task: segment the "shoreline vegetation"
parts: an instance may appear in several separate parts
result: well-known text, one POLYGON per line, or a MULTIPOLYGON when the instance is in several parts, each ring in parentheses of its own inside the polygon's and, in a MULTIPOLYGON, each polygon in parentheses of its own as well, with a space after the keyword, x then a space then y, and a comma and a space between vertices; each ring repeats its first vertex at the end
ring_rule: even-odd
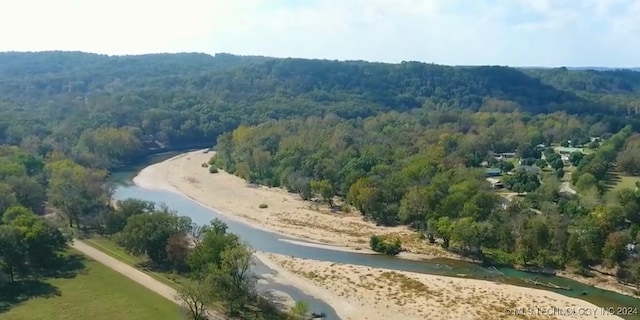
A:
MULTIPOLYGON (((135 184, 143 188, 170 191, 184 196, 225 216, 239 220, 256 228, 311 242, 310 246, 342 251, 376 254, 367 248, 369 237, 374 234, 392 238, 397 237, 403 239, 403 247, 409 252, 402 252, 398 257, 407 259, 460 258, 436 245, 430 245, 418 238, 416 233, 405 227, 380 227, 365 221, 356 213, 334 214, 308 201, 302 201, 297 196, 283 189, 251 185, 242 179, 221 170, 215 174, 211 174, 201 164, 208 161, 214 153, 200 150, 182 154, 144 168, 133 180, 135 184), (266 208, 260 208, 260 204, 267 204, 266 208)), ((307 275, 322 272, 329 265, 346 279, 350 279, 356 274, 362 273, 362 268, 382 272, 378 269, 293 258, 258 252, 257 257, 265 264, 280 273, 284 270, 290 272, 281 278, 311 294, 318 296, 333 306, 342 318, 351 319, 352 309, 359 310, 360 305, 352 305, 359 303, 367 304, 363 301, 347 300, 322 292, 322 283, 314 277, 301 281, 307 275), (292 272, 298 275, 290 278, 292 272)), ((450 283, 464 281, 464 287, 474 292, 493 287, 488 292, 499 290, 509 296, 521 290, 536 292, 537 298, 533 300, 523 300, 540 304, 592 306, 587 302, 547 291, 494 283, 480 280, 473 280, 395 271, 388 271, 405 277, 417 277, 428 282, 430 289, 436 279, 445 279, 450 283)), ((502 304, 503 308, 527 305, 516 299, 497 301, 485 309, 473 311, 469 316, 480 316, 502 304)), ((367 300, 366 288, 345 282, 339 285, 367 300)), ((414 302, 412 306, 405 305, 407 319, 425 316, 409 309, 424 308, 424 303, 414 302)), ((613 286, 601 284, 597 287, 624 293, 613 286)), ((374 304, 371 312, 383 312, 386 307, 374 304)), ((442 305, 433 306, 434 315, 448 307, 442 305)), ((398 290, 388 287, 386 295, 400 294, 398 290)), ((476 305, 489 306, 480 300, 476 305)), ((442 291, 441 287, 436 286, 431 290, 442 291)), ((285 240, 299 245, 296 240, 285 240)), ((448 306, 455 309, 459 306, 448 306)))
MULTIPOLYGON (((595 71, 560 68, 540 69, 491 66, 458 67, 414 62, 396 64, 200 54, 166 54, 110 56, 77 52, 0 52, 0 287, 0 304, 13 304, 12 299, 33 298, 16 291, 47 273, 65 271, 55 263, 65 252, 73 235, 95 233, 111 237, 123 250, 159 268, 183 275, 190 280, 181 293, 198 306, 217 304, 230 318, 240 314, 263 320, 282 315, 256 294, 254 279, 244 272, 252 260, 250 250, 216 218, 207 225, 194 226, 190 218, 138 198, 120 202, 117 210, 109 206, 108 172, 131 164, 146 154, 216 141, 217 156, 210 166, 210 152, 190 153, 145 169, 137 181, 150 187, 178 192, 219 212, 261 228, 337 250, 373 253, 370 249, 410 259, 437 257, 461 258, 445 250, 469 254, 491 264, 574 268, 584 275, 595 269, 592 281, 614 277, 640 288, 640 156, 640 73, 628 70, 595 71), (299 199, 322 198, 320 202, 303 202, 299 199), (501 179, 489 184, 488 177, 501 179)), ((80 298, 66 313, 82 314, 82 308, 117 318, 110 305, 111 292, 84 305, 80 298)), ((316 268, 321 263, 294 260, 281 264, 294 271, 316 268)), ((296 305, 296 318, 304 318, 304 304, 296 305)), ((348 281, 343 286, 359 291, 348 281)), ((20 305, 23 311, 38 309, 20 305)))
POLYGON ((216 153, 199 150, 181 154, 144 168, 132 179, 135 184, 145 189, 170 191, 186 197, 207 208, 250 225, 254 228, 275 233, 302 241, 281 239, 298 245, 309 246, 337 251, 371 254, 379 254, 369 248, 369 238, 373 235, 379 235, 391 239, 400 238, 404 251, 395 256, 404 259, 416 260, 438 258, 449 258, 461 260, 465 258, 443 249, 436 245, 429 245, 406 226, 390 227, 378 226, 374 223, 363 220, 362 215, 355 212, 335 214, 323 204, 301 200, 298 195, 288 192, 284 189, 253 185, 238 177, 221 170, 216 174, 208 174, 207 168, 202 168, 201 163, 208 161, 216 153), (213 189, 218 196, 214 198, 210 197, 213 189), (260 204, 267 204, 267 208, 260 208, 260 204))

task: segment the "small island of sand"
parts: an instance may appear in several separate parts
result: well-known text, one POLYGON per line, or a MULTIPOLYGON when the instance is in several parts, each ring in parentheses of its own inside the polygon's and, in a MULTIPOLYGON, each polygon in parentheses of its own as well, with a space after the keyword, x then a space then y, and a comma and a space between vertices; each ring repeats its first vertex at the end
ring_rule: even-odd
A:
POLYGON ((391 319, 415 320, 422 319, 603 319, 621 319, 615 316, 604 315, 601 308, 581 300, 569 298, 552 292, 478 280, 439 276, 303 259, 267 253, 256 253, 257 257, 265 264, 279 273, 276 279, 300 288, 326 301, 333 306, 343 320, 368 320, 391 319))

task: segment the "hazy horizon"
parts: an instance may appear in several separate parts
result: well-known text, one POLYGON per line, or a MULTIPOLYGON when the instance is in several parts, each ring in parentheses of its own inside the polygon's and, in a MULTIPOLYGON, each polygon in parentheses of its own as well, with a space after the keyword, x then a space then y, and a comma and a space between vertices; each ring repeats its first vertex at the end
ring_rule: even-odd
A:
POLYGON ((0 14, 0 28, 13 31, 0 33, 0 51, 79 51, 113 55, 134 55, 148 53, 200 52, 213 55, 217 52, 228 52, 233 54, 337 60, 360 60, 393 63, 404 61, 418 61, 447 65, 495 65, 547 67, 575 67, 640 68, 640 37, 640 0, 585 1, 551 0, 317 0, 302 1, 290 0, 169 0, 161 2, 116 0, 104 3, 87 0, 62 0, 54 2, 42 0, 24 0, 6 5, 0 14))
POLYGON ((295 57, 279 57, 257 54, 245 55, 226 52, 207 53, 205 52, 157 52, 130 54, 109 54, 75 50, 51 50, 29 51, 19 51, 12 50, 8 51, 0 51, 0 54, 9 53, 41 53, 64 52, 72 53, 75 52, 112 57, 130 57, 139 56, 158 55, 195 54, 202 54, 214 57, 219 54, 223 54, 244 57, 259 57, 279 59, 297 59, 320 60, 350 62, 364 61, 370 63, 398 64, 404 62, 417 62, 421 63, 442 65, 460 67, 497 66, 502 66, 520 69, 547 69, 560 68, 564 67, 573 70, 596 70, 600 69, 605 70, 627 70, 640 71, 640 67, 633 66, 627 67, 582 66, 524 66, 496 64, 460 65, 451 65, 443 64, 427 61, 414 61, 386 62, 357 59, 344 60, 338 59, 313 58, 295 57))

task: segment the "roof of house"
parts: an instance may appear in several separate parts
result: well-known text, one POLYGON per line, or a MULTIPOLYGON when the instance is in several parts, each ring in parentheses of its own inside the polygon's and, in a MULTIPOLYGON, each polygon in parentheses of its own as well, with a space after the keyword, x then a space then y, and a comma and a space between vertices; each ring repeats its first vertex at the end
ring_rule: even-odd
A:
POLYGON ((563 147, 559 147, 555 150, 560 153, 564 153, 583 152, 583 148, 564 147, 563 147))
POLYGON ((540 173, 540 169, 536 167, 525 165, 521 165, 515 168, 514 167, 514 171, 523 170, 525 170, 531 173, 538 174, 540 173))
POLYGON ((502 172, 500 168, 486 168, 485 171, 485 173, 498 173, 498 174, 502 172))

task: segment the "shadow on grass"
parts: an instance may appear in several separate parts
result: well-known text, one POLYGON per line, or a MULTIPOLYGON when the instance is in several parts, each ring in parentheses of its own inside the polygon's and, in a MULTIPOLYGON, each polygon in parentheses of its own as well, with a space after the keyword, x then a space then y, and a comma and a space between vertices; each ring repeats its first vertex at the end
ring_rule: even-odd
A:
POLYGON ((85 258, 77 254, 66 254, 57 258, 48 265, 48 268, 37 270, 28 278, 17 279, 16 282, 0 285, 0 314, 7 312, 12 308, 33 298, 48 298, 60 296, 60 290, 56 287, 46 282, 46 279, 57 278, 63 278, 67 279, 74 278, 76 275, 85 271, 85 258))
POLYGON ((69 279, 74 277, 79 274, 83 274, 86 272, 85 267, 86 258, 82 254, 68 253, 58 257, 50 263, 47 268, 38 270, 35 274, 36 277, 45 278, 64 278, 69 279))
POLYGON ((605 191, 609 191, 622 181, 622 178, 620 173, 615 171, 609 171, 605 176, 605 178, 603 182, 605 189, 605 191))
MULTIPOLYGON (((155 263, 155 262, 148 260, 135 264, 136 268, 144 270, 144 271, 162 273, 172 273, 177 271, 170 266, 171 265, 163 264, 155 263)), ((185 274, 186 270, 178 268, 177 273, 180 274, 185 274)))
POLYGON ((48 283, 37 280, 23 280, 8 284, 7 284, 0 289, 0 314, 8 311, 12 308, 33 298, 47 298, 59 296, 60 292, 58 288, 48 283))

